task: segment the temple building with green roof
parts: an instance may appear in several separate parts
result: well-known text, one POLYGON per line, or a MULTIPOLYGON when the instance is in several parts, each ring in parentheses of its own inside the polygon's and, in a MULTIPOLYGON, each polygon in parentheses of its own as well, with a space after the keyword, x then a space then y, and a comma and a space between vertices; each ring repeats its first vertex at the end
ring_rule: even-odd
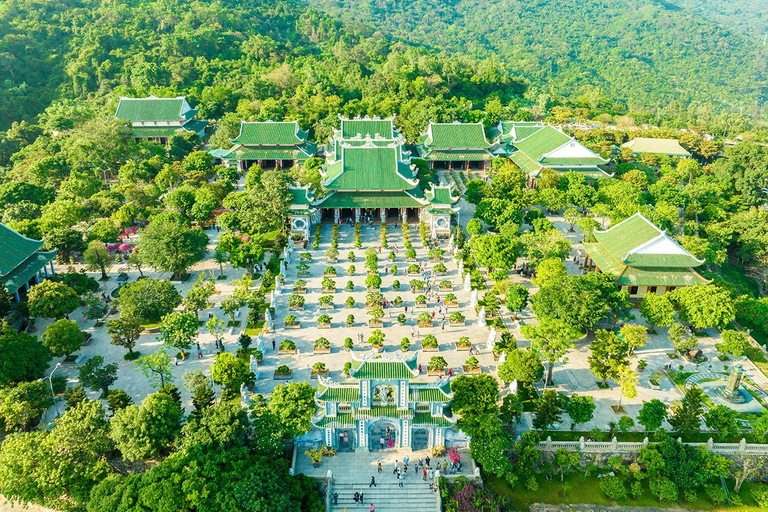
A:
POLYGON ((645 154, 652 154, 665 155, 674 157, 691 158, 691 153, 681 146, 677 139, 641 138, 635 138, 621 145, 622 150, 626 148, 631 150, 633 156, 639 156, 645 154))
POLYGON ((283 168, 290 168, 296 165, 301 165, 306 160, 316 154, 316 144, 307 140, 308 133, 300 129, 297 121, 285 122, 266 121, 262 122, 251 122, 241 121, 239 136, 230 141, 235 145, 228 150, 214 150, 213 155, 229 166, 237 166, 239 170, 244 171, 254 164, 259 165, 262 169, 283 168))
POLYGON ((372 451, 378 449, 382 436, 387 444, 391 438, 394 448, 401 451, 420 450, 445 444, 445 431, 456 425, 450 407, 452 396, 449 378, 441 378, 429 383, 413 382, 419 375, 416 353, 406 357, 398 355, 388 356, 373 354, 359 357, 352 353, 350 376, 355 382, 339 383, 327 378, 320 377, 315 399, 318 410, 311 420, 314 426, 324 431, 324 442, 329 447, 340 447, 339 438, 349 439, 349 447, 356 451, 372 451))
POLYGON ((584 243, 585 256, 583 263, 583 271, 597 271, 613 275, 619 288, 628 292, 630 300, 639 301, 648 293, 663 294, 680 287, 711 282, 693 270, 706 262, 696 258, 665 233, 653 224, 640 213, 636 214, 606 230, 594 232, 596 243, 584 243))
POLYGON ((314 199, 305 188, 291 187, 292 195, 290 210, 291 231, 293 235, 308 238, 310 226, 318 222, 360 222, 366 217, 378 219, 382 222, 406 222, 410 219, 424 220, 431 229, 433 237, 450 237, 450 217, 456 210, 453 205, 459 200, 448 186, 435 186, 425 194, 419 185, 416 166, 410 162, 410 155, 402 149, 404 139, 394 130, 393 119, 365 118, 351 119, 341 118, 341 127, 335 134, 326 150, 326 163, 321 170, 325 195, 320 199, 314 199))
POLYGON ((4 286, 7 292, 13 295, 16 301, 20 302, 30 287, 40 282, 43 278, 55 276, 53 260, 57 250, 47 251, 40 250, 44 242, 43 240, 36 240, 25 237, 4 224, 0 222, 0 281, 4 286))
POLYGON ((502 123, 502 127, 507 124, 507 139, 513 148, 510 157, 515 164, 528 175, 529 186, 535 186, 535 181, 544 169, 551 169, 559 174, 574 172, 584 175, 587 179, 592 180, 613 175, 601 168, 610 161, 600 156, 557 128, 550 126, 537 126, 532 123, 520 124, 512 123, 502 123))
POLYGON ((499 156, 506 156, 507 152, 497 141, 489 141, 482 122, 472 123, 436 123, 430 122, 427 132, 421 136, 418 148, 420 157, 428 161, 432 169, 458 169, 462 170, 479 169, 488 169, 492 160, 499 156))
POLYGON ((133 138, 138 141, 145 140, 158 142, 165 145, 175 133, 192 132, 198 135, 202 141, 208 121, 196 119, 198 110, 191 107, 184 96, 172 98, 160 98, 151 96, 146 98, 131 98, 121 97, 115 114, 116 118, 130 121, 133 133, 133 138))

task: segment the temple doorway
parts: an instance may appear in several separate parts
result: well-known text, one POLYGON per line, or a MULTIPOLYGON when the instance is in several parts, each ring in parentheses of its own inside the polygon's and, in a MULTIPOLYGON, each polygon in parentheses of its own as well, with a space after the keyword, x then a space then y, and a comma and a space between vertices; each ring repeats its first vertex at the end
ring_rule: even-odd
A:
POLYGON ((381 419, 371 425, 369 437, 370 441, 370 451, 376 451, 381 450, 382 440, 384 441, 383 445, 385 450, 398 448, 397 447, 398 428, 393 420, 381 419))

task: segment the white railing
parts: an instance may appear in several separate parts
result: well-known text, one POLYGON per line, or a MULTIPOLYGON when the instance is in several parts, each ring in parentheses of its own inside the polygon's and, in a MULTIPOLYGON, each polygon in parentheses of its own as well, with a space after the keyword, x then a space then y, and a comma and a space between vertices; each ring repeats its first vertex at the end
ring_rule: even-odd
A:
MULTIPOLYGON (((582 436, 579 441, 552 441, 550 435, 545 441, 538 443, 537 448, 543 451, 552 452, 562 449, 570 451, 586 453, 637 453, 642 448, 650 444, 648 437, 641 442, 618 442, 615 437, 609 442, 586 441, 582 436)), ((768 455, 768 444, 748 444, 744 438, 738 443, 715 443, 711 437, 706 443, 683 443, 692 446, 706 446, 710 452, 726 454, 747 453, 761 455, 768 455)))

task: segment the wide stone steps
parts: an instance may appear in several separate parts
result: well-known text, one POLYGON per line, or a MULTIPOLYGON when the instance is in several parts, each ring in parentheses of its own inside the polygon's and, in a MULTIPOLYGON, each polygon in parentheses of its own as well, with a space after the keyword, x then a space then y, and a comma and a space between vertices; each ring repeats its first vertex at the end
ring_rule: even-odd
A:
POLYGON ((404 487, 400 488, 396 482, 388 482, 377 483, 377 487, 368 487, 368 484, 334 483, 331 491, 339 494, 337 506, 332 505, 329 512, 342 512, 346 506, 350 512, 357 510, 368 512, 371 502, 376 506, 376 512, 437 512, 437 499, 435 494, 429 487, 428 483, 421 480, 417 481, 410 475, 404 482, 404 487), (362 492, 364 496, 364 504, 355 504, 353 497, 355 492, 362 492))

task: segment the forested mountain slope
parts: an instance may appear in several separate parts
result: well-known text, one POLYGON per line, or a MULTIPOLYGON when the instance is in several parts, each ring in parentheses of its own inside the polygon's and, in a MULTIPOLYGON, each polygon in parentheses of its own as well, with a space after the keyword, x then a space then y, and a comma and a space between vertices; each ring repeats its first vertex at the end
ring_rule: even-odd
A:
MULTIPOLYGON (((610 97, 626 101, 629 106, 661 107, 670 102, 710 102, 719 106, 737 107, 754 113, 765 105, 768 94, 767 48, 763 46, 758 24, 732 23, 731 18, 745 17, 753 2, 718 11, 716 5, 736 4, 725 0, 715 0, 715 5, 707 6, 707 0, 363 0, 308 0, 310 4, 330 13, 369 23, 389 34, 421 44, 484 56, 493 55, 508 63, 534 83, 571 96, 580 95, 588 86, 597 86, 610 97)), ((755 11, 766 11, 757 1, 755 11)))
MULTIPOLYGON (((370 34, 364 27, 348 29, 339 22, 291 0, 143 0, 104 2, 97 0, 0 0, 0 131, 9 127, 13 121, 32 120, 47 108, 40 121, 46 130, 67 129, 95 112, 113 114, 118 95, 187 95, 191 103, 201 107, 201 119, 218 119, 228 112, 238 119, 300 119, 302 126, 321 125, 321 136, 330 134, 330 126, 338 123, 337 113, 390 115, 399 112, 404 132, 413 140, 429 120, 451 120, 468 115, 470 104, 479 109, 491 93, 506 104, 526 89, 504 66, 475 59, 457 59, 370 34)), ((4 166, 4 150, 0 139, 0 166, 4 166)))

